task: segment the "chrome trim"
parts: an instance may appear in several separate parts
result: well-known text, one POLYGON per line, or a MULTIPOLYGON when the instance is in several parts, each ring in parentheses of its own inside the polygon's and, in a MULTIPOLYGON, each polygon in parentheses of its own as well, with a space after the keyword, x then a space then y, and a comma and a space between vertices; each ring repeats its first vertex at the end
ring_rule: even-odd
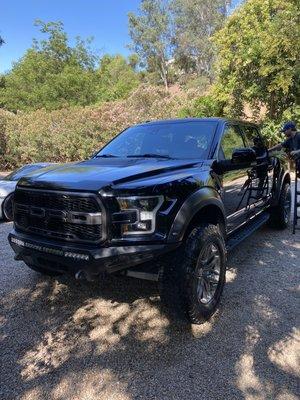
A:
POLYGON ((48 208, 32 206, 27 205, 23 205, 17 202, 15 206, 15 211, 20 212, 25 212, 26 214, 34 216, 43 219, 52 217, 58 219, 62 221, 79 225, 102 225, 102 212, 96 213, 90 213, 67 211, 59 210, 48 208))
POLYGON ((73 212, 69 212, 67 216, 67 221, 71 223, 74 223, 84 225, 102 225, 102 214, 101 212, 97 213, 93 213, 73 212), (85 217, 85 220, 79 218, 81 217, 85 217))
MULTIPOLYGON (((89 213, 58 210, 32 206, 35 211, 42 210, 46 212, 55 213, 56 211, 61 212, 61 219, 66 222, 78 225, 87 225, 91 226, 96 225, 101 225, 101 236, 98 241, 84 240, 80 239, 66 238, 55 238, 66 242, 81 243, 88 243, 95 244, 103 242, 107 239, 107 214, 103 203, 98 194, 87 192, 87 193, 67 191, 52 190, 48 190, 32 188, 16 187, 17 192, 21 191, 26 192, 46 194, 45 193, 70 196, 74 197, 91 198, 95 199, 101 211, 96 213, 89 213), (86 220, 77 221, 76 217, 85 216, 86 220)), ((32 230, 21 227, 14 223, 16 229, 18 230, 53 239, 53 235, 34 232, 32 230)), ((32 208, 31 207, 23 204, 14 202, 14 211, 17 206, 32 208)))

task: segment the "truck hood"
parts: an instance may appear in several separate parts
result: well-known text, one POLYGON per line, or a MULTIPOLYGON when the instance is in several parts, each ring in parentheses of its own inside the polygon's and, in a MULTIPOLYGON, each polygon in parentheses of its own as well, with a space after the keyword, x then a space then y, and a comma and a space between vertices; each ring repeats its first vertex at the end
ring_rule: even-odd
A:
POLYGON ((147 179, 151 179, 167 173, 172 175, 172 179, 176 179, 176 175, 182 176, 183 170, 195 167, 199 168, 203 164, 203 160, 176 160, 154 159, 112 158, 106 159, 100 158, 96 158, 87 161, 69 164, 51 166, 41 171, 33 172, 20 180, 17 186, 50 189, 55 190, 98 191, 104 188, 111 188, 116 185, 128 183, 137 180, 143 180, 144 184, 147 179))

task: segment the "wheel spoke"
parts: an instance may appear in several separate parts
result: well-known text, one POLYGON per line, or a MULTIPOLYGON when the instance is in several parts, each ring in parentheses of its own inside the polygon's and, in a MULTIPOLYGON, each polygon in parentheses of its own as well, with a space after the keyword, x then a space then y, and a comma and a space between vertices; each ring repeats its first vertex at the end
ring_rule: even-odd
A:
POLYGON ((218 248, 212 244, 208 244, 203 250, 198 262, 197 268, 194 275, 197 280, 197 294, 199 301, 205 304, 210 302, 214 296, 217 289, 220 278, 220 254, 218 248))
POLYGON ((204 302, 208 303, 211 299, 213 296, 213 295, 210 284, 208 280, 204 279, 203 282, 203 294, 202 298, 203 302, 204 302))
POLYGON ((206 268, 210 269, 214 264, 216 259, 216 256, 213 254, 212 254, 209 259, 208 259, 206 264, 205 267, 206 268))
POLYGON ((219 272, 216 271, 212 271, 210 275, 208 275, 207 279, 210 283, 214 284, 218 284, 220 275, 219 272))
POLYGON ((219 255, 214 255, 210 262, 209 267, 209 269, 214 270, 215 267, 219 265, 220 258, 219 255))
POLYGON ((199 278, 199 281, 197 287, 197 295, 200 300, 201 300, 202 296, 203 298, 204 286, 203 279, 201 278, 199 278))
POLYGON ((209 263, 210 257, 211 259, 212 250, 211 246, 208 246, 204 248, 203 253, 201 258, 201 262, 203 266, 205 266, 209 263))

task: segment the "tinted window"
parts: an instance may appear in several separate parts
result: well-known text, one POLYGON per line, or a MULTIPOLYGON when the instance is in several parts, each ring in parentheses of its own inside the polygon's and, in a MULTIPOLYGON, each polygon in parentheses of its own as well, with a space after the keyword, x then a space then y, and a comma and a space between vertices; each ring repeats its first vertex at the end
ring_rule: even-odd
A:
POLYGON ((139 125, 129 128, 122 133, 100 151, 96 156, 111 155, 119 157, 128 157, 133 156, 138 157, 147 154, 183 159, 194 158, 207 158, 217 124, 216 122, 185 122, 163 123, 139 125))
POLYGON ((236 126, 226 126, 225 131, 222 139, 220 148, 219 153, 219 159, 231 159, 233 151, 236 149, 244 147, 244 143, 238 127, 236 126))
POLYGON ((250 126, 243 126, 242 129, 244 135, 246 139, 246 145, 250 147, 255 146, 259 143, 257 142, 261 142, 261 139, 258 131, 257 128, 250 126))
POLYGON ((267 155, 266 151, 266 147, 261 137, 257 128, 250 126, 243 126, 242 128, 244 136, 245 136, 247 146, 253 148, 255 151, 257 156, 259 157, 263 157, 267 155))

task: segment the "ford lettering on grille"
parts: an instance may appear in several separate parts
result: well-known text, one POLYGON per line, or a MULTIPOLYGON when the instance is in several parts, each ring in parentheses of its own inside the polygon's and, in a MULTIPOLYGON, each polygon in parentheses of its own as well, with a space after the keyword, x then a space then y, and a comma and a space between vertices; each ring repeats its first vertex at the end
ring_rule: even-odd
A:
POLYGON ((33 189, 25 189, 17 188, 15 193, 14 212, 14 217, 15 225, 17 229, 61 240, 79 242, 89 242, 96 243, 104 239, 103 208, 102 203, 97 196, 92 194, 84 195, 73 193, 69 194, 53 191, 44 191, 33 189))

